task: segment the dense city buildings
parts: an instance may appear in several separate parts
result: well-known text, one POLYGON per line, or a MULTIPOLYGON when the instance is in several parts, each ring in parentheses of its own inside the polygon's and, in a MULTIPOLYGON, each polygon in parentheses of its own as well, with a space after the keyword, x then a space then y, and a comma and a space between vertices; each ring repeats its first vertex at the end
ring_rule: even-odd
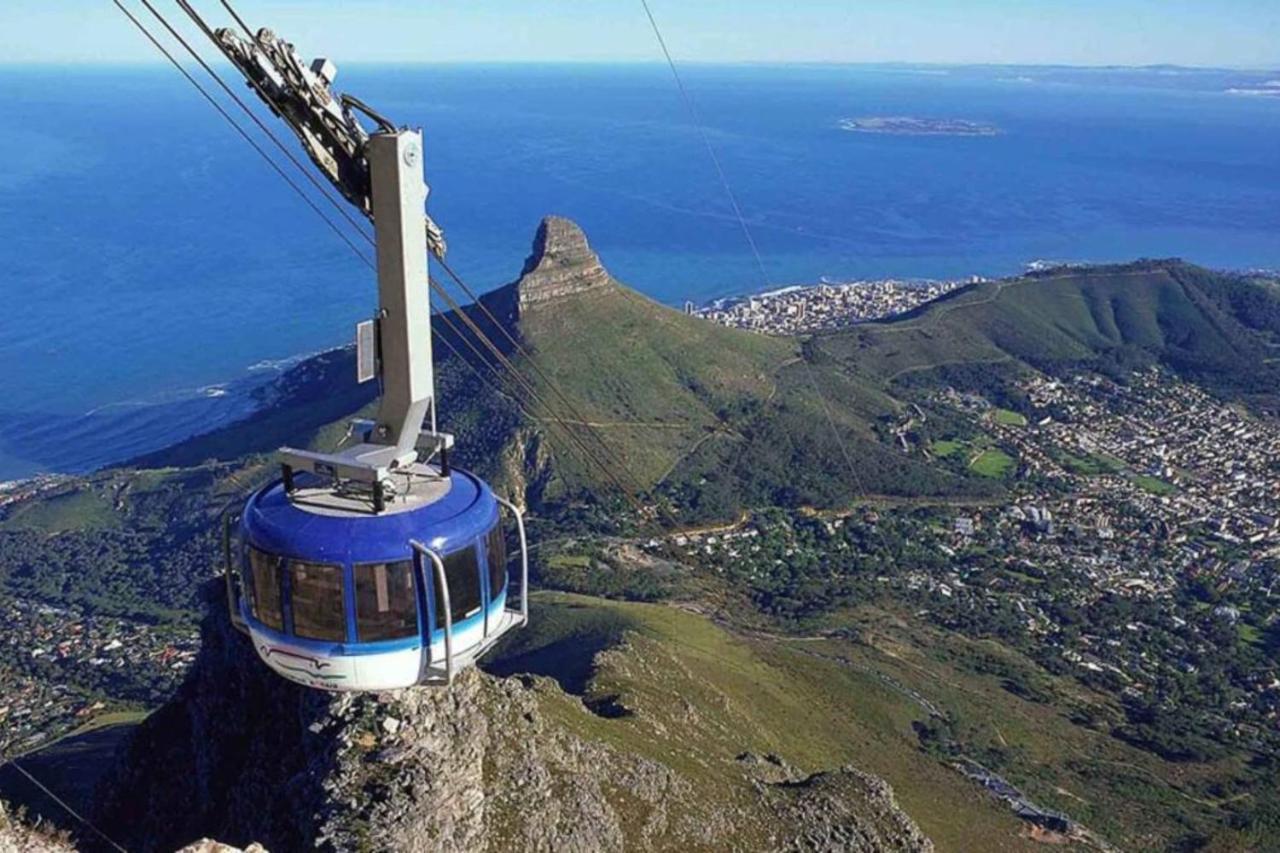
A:
POLYGON ((194 628, 167 628, 132 620, 85 614, 82 610, 15 598, 0 598, 0 616, 7 628, 0 635, 0 727, 0 757, 29 750, 121 703, 119 697, 127 697, 124 703, 148 707, 168 696, 181 680, 199 650, 199 635, 194 628))
POLYGON ((974 277, 966 281, 941 281, 885 280, 789 287, 752 296, 716 301, 701 309, 686 303, 685 311, 726 326, 780 335, 814 332, 842 328, 861 322, 883 319, 905 313, 967 284, 981 282, 982 278, 974 277))
POLYGON ((1136 732, 1154 744, 1182 742, 1171 733, 1190 725, 1218 742, 1280 743, 1280 666, 1265 653, 1280 632, 1272 618, 1280 589, 1280 426, 1160 370, 1150 369, 1116 380, 1084 371, 1058 378, 1030 372, 1019 384, 1021 412, 1001 407, 980 393, 948 388, 909 408, 894 435, 899 452, 1002 481, 1008 492, 995 499, 877 501, 834 512, 756 512, 736 527, 651 541, 647 549, 747 586, 757 599, 804 619, 815 593, 825 605, 890 599, 932 622, 978 637, 997 637, 1038 661, 1049 673, 1068 673, 1123 702, 1134 720, 1156 715, 1158 722, 1136 732))

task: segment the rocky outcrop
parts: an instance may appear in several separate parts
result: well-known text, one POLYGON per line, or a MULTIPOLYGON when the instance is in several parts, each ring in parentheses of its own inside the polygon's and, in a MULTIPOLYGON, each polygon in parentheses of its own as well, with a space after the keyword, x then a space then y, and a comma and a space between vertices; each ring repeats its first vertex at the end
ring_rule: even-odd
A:
POLYGON ((243 849, 224 844, 210 839, 201 839, 182 848, 176 853, 270 853, 259 844, 252 844, 243 849))
MULTIPOLYGON (((422 688, 375 695, 335 695, 294 687, 261 666, 247 640, 230 628, 217 582, 208 587, 202 653, 176 698, 141 725, 98 790, 92 818, 130 851, 225 850, 219 843, 254 850, 302 850, 473 851, 519 849, 587 852, 660 849, 776 849, 929 851, 933 848, 895 804, 887 784, 851 769, 805 777, 777 757, 742 757, 709 788, 693 769, 718 764, 721 757, 689 755, 682 770, 666 761, 681 733, 670 731, 671 744, 654 746, 640 730, 567 693, 552 679, 530 676, 497 677, 472 669, 461 674, 450 689, 422 688)), ((628 652, 632 643, 596 654, 600 661, 628 652)))
MULTIPOLYGON (((645 814, 636 832, 666 824, 667 801, 688 798, 691 790, 668 769, 564 732, 542 709, 545 699, 565 696, 546 679, 496 678, 471 669, 446 690, 425 688, 377 695, 332 695, 296 687, 271 674, 257 660, 248 642, 228 626, 216 582, 209 588, 202 654, 178 695, 141 726, 98 792, 94 818, 132 851, 169 851, 206 837, 241 846, 260 841, 267 849, 388 850, 418 851, 507 849, 622 850, 635 810, 645 814), (628 792, 624 806, 611 801, 617 788, 628 792)), ((680 831, 696 838, 702 828, 686 823, 680 831)))
POLYGON ((825 851, 849 853, 879 853, 883 851, 916 851, 920 853, 932 853, 934 845, 898 806, 892 788, 883 780, 848 766, 834 771, 815 774, 796 780, 768 785, 765 794, 778 817, 779 826, 788 828, 775 839, 778 849, 800 851, 825 851))
POLYGON ((554 499, 557 482, 557 471, 551 456, 551 452, 543 435, 537 430, 522 426, 514 431, 512 438, 502 447, 498 455, 497 469, 491 483, 510 494, 523 495, 526 506, 537 506, 554 499))
POLYGON ((772 811, 782 831, 772 836, 770 845, 773 849, 857 853, 879 853, 883 851, 912 851, 916 853, 932 853, 934 846, 914 822, 898 805, 892 788, 883 780, 850 767, 814 774, 804 774, 778 756, 743 753, 737 759, 739 765, 754 782, 763 800, 772 811))
POLYGON ((534 240, 532 252, 526 261, 517 284, 519 310, 523 311, 530 306, 546 303, 609 286, 612 279, 588 244, 585 234, 577 224, 568 219, 557 216, 548 216, 541 222, 534 240))
POLYGON ((220 583, 214 581, 203 590, 207 613, 202 624, 202 649, 187 678, 172 700, 149 716, 122 749, 117 765, 106 773, 95 796, 93 819, 130 851, 171 851, 206 837, 243 848, 256 841, 275 851, 309 848, 319 822, 338 806, 330 800, 325 786, 338 767, 341 744, 321 732, 332 718, 332 697, 296 687, 257 665, 251 643, 230 626, 220 583))
POLYGON ((0 800, 0 853, 75 853, 65 833, 29 826, 18 819, 4 802, 0 800))

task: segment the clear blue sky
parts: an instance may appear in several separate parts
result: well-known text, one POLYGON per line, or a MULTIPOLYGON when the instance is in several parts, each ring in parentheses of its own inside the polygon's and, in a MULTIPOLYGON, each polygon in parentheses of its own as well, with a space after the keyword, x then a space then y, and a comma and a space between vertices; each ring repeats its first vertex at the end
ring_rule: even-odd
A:
MULTIPOLYGON (((1128 64, 1165 63, 1259 68, 1280 66, 1280 0, 768 0, 649 0, 678 59, 696 61, 767 61, 1128 64)), ((438 61, 655 60, 660 56, 638 0, 237 0, 237 8, 253 26, 267 25, 287 35, 307 55, 326 53, 345 60, 438 61)), ((155 61, 155 56, 109 0, 0 0, 0 61, 155 61)), ((213 18, 222 8, 216 0, 195 0, 213 18)), ((171 0, 152 0, 176 19, 181 13, 171 0)))

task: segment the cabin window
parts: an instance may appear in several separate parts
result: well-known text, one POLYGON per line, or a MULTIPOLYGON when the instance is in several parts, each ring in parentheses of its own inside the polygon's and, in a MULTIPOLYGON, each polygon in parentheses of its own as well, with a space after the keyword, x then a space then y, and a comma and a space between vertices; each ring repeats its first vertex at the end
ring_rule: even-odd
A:
MULTIPOLYGON (((449 554, 443 558, 443 562, 450 595, 450 607, 452 620, 455 624, 478 613, 482 606, 480 573, 476 546, 471 546, 449 554)), ((443 629, 445 623, 442 596, 437 593, 435 605, 436 629, 443 629)))
POLYGON ((356 595, 357 637, 362 642, 401 639, 417 635, 418 629, 416 598, 413 579, 413 567, 410 561, 388 563, 363 564, 355 566, 356 595))
POLYGON ((341 566, 312 563, 303 561, 289 561, 293 634, 301 638, 337 642, 346 641, 346 626, 344 602, 343 570, 341 566))
POLYGON ((500 523, 489 532, 487 539, 487 555, 489 578, 489 592, 491 600, 496 599, 502 592, 507 579, 507 554, 505 537, 500 523))
POLYGON ((283 621, 280 586, 281 579, 280 574, 281 559, 256 548, 249 547, 249 557, 252 579, 250 586, 251 596, 251 611, 255 619, 270 628, 279 631, 283 631, 283 621))

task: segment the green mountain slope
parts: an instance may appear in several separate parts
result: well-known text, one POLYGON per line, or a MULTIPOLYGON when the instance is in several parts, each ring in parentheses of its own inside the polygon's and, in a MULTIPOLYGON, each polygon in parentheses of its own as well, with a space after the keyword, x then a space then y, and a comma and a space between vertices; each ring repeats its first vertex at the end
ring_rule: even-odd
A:
POLYGON ((819 339, 819 346, 857 374, 890 382, 911 374, 959 364, 1021 363, 1051 370, 1068 366, 1107 370, 1159 363, 1222 394, 1244 396, 1265 407, 1275 407, 1280 399, 1280 363, 1274 359, 1280 343, 1280 298, 1274 286, 1234 276, 1213 273, 1176 260, 1063 271, 987 283, 955 293, 899 321, 867 325, 819 339))
MULTIPOLYGON (((691 517, 729 517, 746 505, 765 503, 834 505, 862 493, 923 494, 989 493, 990 484, 935 470, 898 453, 877 429, 882 422, 898 419, 904 407, 873 381, 867 381, 803 342, 720 327, 653 302, 609 277, 574 224, 551 217, 541 227, 523 277, 505 294, 494 295, 526 345, 528 358, 518 358, 545 398, 580 431, 584 441, 603 443, 622 464, 626 480, 642 490, 658 487, 671 493, 691 517), (571 414, 547 384, 552 383, 572 398, 571 414)), ((599 473, 571 452, 562 436, 553 459, 567 486, 596 491, 607 485, 599 473)), ((555 440, 561 429, 550 423, 544 410, 533 407, 542 434, 555 440)))
MULTIPOLYGON (((849 763, 890 782, 902 807, 941 850, 1034 850, 1053 836, 1034 837, 1006 806, 956 770, 962 760, 1003 765, 1026 783, 1022 793, 1043 808, 1065 812, 1121 849, 1160 849, 1184 833, 1178 811, 1209 824, 1215 817, 1214 802, 1188 802, 1182 789, 1198 772, 1109 738, 1071 719, 1082 712, 1113 713, 1112 701, 1063 677, 1047 675, 1027 659, 993 642, 968 640, 911 615, 864 606, 846 617, 857 629, 856 640, 832 636, 790 637, 734 630, 678 608, 601 600, 546 592, 534 598, 534 619, 488 668, 498 673, 527 672, 550 675, 597 714, 583 716, 576 707, 563 708, 563 724, 607 741, 626 753, 639 752, 691 774, 702 796, 723 800, 741 781, 741 756, 772 754, 809 773, 849 763), (1032 680, 1044 692, 1034 700, 1008 690, 1009 677, 1032 680)), ((1089 849, 1085 842, 1065 849, 1089 849)))
MULTIPOLYGON (((1280 297, 1274 284, 1210 272, 1176 261, 1057 271, 968 287, 903 318, 802 340, 778 338, 716 326, 658 304, 612 279, 573 222, 551 216, 541 225, 519 280, 484 297, 484 309, 463 309, 518 367, 531 386, 517 384, 476 342, 455 311, 435 323, 442 424, 459 435, 459 459, 536 505, 584 494, 617 496, 616 477, 630 493, 666 492, 686 519, 727 518, 758 504, 838 506, 864 494, 980 498, 1000 493, 999 478, 975 477, 899 451, 889 427, 908 419, 914 386, 945 382, 999 388, 1024 368, 1100 370, 1117 374, 1157 362, 1222 394, 1241 397, 1264 409, 1280 407, 1280 297), (614 472, 610 478, 582 446, 614 472)), ((144 467, 263 456, 284 443, 330 448, 338 446, 350 416, 370 411, 373 387, 354 385, 351 351, 341 349, 306 363, 282 382, 270 404, 249 419, 135 461, 144 467)))
MULTIPOLYGON (((518 331, 538 369, 531 368, 526 358, 517 360, 534 380, 542 397, 575 427, 589 427, 624 464, 631 479, 645 489, 662 480, 689 450, 707 440, 733 441, 743 418, 743 402, 767 399, 774 392, 776 371, 798 355, 797 343, 713 326, 657 303, 617 283, 603 271, 579 229, 567 220, 552 218, 542 224, 524 277, 512 286, 519 300, 518 331), (573 413, 548 385, 553 384, 572 398, 573 413), (555 269, 558 288, 540 277, 547 268, 555 269)), ((578 461, 561 456, 569 478, 596 477, 578 461)), ((545 410, 533 407, 540 424, 547 427, 545 410)))

